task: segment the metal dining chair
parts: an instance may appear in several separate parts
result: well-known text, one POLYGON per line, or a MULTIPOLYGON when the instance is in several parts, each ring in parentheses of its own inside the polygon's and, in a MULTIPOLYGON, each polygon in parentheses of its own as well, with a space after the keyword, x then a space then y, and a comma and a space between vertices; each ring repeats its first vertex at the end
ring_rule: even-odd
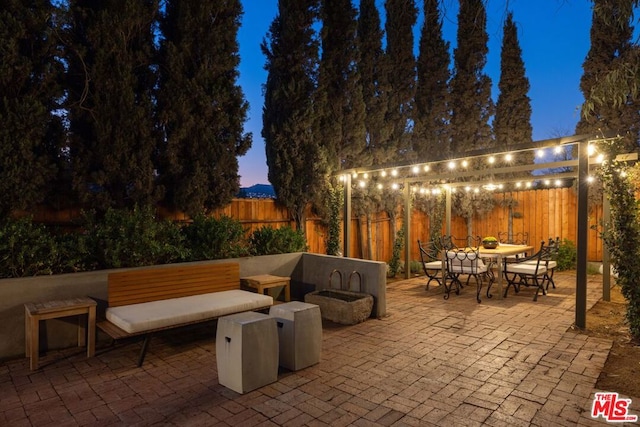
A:
POLYGON ((426 290, 429 290, 429 286, 432 281, 436 281, 439 286, 443 284, 441 282, 443 271, 443 261, 441 257, 441 250, 437 244, 433 241, 430 241, 424 246, 419 239, 418 241, 419 251, 423 270, 428 279, 426 286, 426 290))
POLYGON ((467 286, 472 276, 476 282, 476 298, 478 303, 481 303, 480 295, 484 281, 488 280, 488 290, 493 282, 493 276, 489 269, 480 256, 479 251, 479 247, 481 240, 479 237, 465 239, 471 244, 458 247, 452 240, 448 240, 450 244, 445 251, 446 271, 446 275, 444 279, 445 291, 444 299, 448 299, 452 289, 455 285, 455 292, 458 296, 462 287, 460 276, 467 275, 467 286))

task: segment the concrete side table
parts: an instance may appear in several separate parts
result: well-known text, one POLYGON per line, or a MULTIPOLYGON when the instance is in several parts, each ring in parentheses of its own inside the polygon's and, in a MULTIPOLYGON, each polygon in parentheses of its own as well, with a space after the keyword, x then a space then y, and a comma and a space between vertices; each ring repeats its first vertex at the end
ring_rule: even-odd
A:
POLYGON ((278 337, 275 319, 265 314, 253 312, 245 312, 219 318, 216 336, 216 357, 219 383, 224 386, 241 394, 248 392, 277 381, 278 373, 278 337))
POLYGON ((320 309, 318 305, 295 301, 270 307, 269 315, 275 317, 277 321, 280 352, 279 362, 282 367, 294 371, 319 363, 322 344, 322 322, 320 309))
POLYGON ((262 275, 258 275, 243 277, 242 276, 241 281, 248 286, 257 290, 258 293, 263 294, 265 289, 284 286, 284 298, 286 302, 290 301, 290 277, 286 277, 264 274, 262 275))
POLYGON ((24 304, 25 310, 25 355, 30 358, 30 370, 37 370, 39 362, 39 324, 40 320, 52 319, 76 315, 79 315, 78 332, 78 346, 81 347, 86 343, 87 349, 87 357, 93 357, 95 353, 96 308, 96 301, 87 297, 74 298, 41 302, 29 303, 24 304), (87 315, 85 319, 82 315, 87 315))

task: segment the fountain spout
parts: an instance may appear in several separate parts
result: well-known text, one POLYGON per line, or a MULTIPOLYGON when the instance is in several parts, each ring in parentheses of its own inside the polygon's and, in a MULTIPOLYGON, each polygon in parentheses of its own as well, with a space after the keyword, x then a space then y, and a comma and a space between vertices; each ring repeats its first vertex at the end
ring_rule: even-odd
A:
POLYGON ((358 286, 359 284, 358 292, 362 292, 362 277, 360 273, 360 272, 354 270, 351 273, 348 280, 348 285, 347 290, 351 291, 351 281, 353 276, 356 275, 358 276, 358 286))
POLYGON ((342 274, 339 270, 335 269, 330 273, 329 280, 329 289, 332 289, 332 280, 334 273, 338 273, 340 282, 339 283, 339 287, 338 289, 342 290, 343 283, 343 279, 342 274))

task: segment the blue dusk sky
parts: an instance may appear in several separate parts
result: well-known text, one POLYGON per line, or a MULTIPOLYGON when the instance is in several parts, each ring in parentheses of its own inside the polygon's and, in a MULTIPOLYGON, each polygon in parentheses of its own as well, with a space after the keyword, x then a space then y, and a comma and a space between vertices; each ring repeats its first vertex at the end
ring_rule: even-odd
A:
MULTIPOLYGON (((489 37, 489 51, 485 72, 492 79, 494 102, 498 95, 497 87, 500 75, 500 56, 503 26, 508 8, 513 12, 530 86, 529 96, 531 100, 532 112, 533 140, 539 140, 573 134, 579 117, 579 111, 583 98, 579 88, 583 62, 590 46, 591 8, 593 2, 586 0, 516 0, 506 1, 488 0, 487 11, 487 30, 489 37)), ((260 49, 260 44, 266 36, 269 27, 277 13, 277 0, 242 0, 244 12, 238 38, 241 58, 239 82, 250 105, 249 117, 244 130, 253 134, 253 145, 249 152, 239 159, 241 183, 244 187, 259 183, 268 184, 264 142, 261 136, 263 99, 263 88, 267 75, 264 69, 265 59, 260 49)), ((456 41, 458 0, 444 0, 443 30, 445 39, 451 43, 452 57, 456 41)), ((423 22, 421 11, 414 31, 416 45, 423 22)), ((378 7, 384 20, 383 10, 384 0, 376 0, 378 7)), ((422 0, 417 0, 418 7, 422 10, 422 0)))

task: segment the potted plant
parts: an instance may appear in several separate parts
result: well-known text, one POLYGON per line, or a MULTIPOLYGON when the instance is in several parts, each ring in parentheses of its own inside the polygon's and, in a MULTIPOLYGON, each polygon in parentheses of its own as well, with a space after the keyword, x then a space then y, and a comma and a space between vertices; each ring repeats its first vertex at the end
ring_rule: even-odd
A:
POLYGON ((489 237, 484 237, 482 240, 482 244, 485 249, 495 249, 499 244, 499 243, 498 239, 492 236, 487 236, 489 237))

